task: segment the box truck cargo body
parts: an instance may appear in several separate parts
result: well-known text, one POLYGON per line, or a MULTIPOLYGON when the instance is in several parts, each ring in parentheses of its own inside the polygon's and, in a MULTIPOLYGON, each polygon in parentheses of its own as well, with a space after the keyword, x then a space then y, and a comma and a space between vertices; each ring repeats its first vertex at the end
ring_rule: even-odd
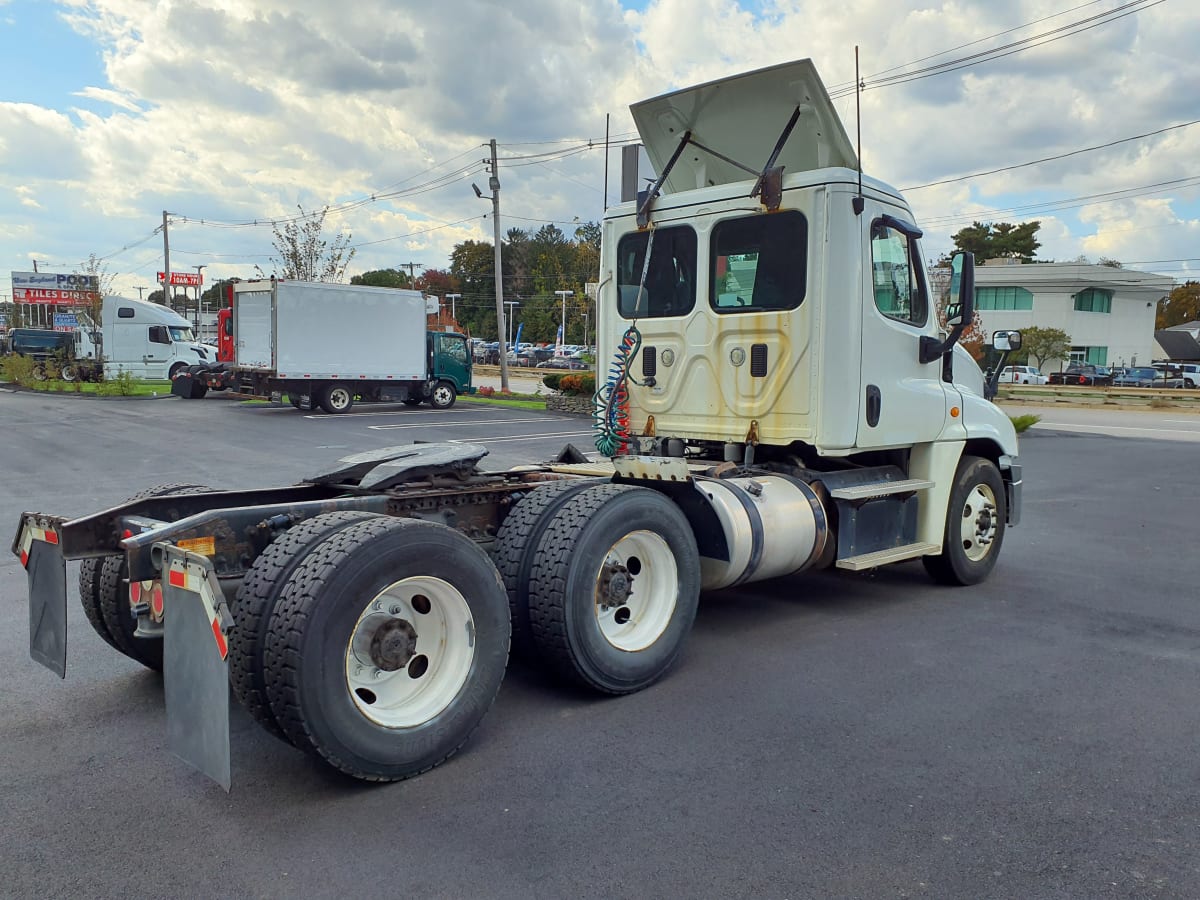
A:
POLYGON ((363 286, 271 280, 233 284, 230 326, 233 357, 231 365, 198 367, 174 380, 172 392, 195 400, 211 388, 232 388, 255 396, 285 395, 297 409, 321 408, 330 413, 346 412, 356 400, 398 400, 415 405, 425 401, 438 408, 450 407, 460 393, 471 392, 471 361, 464 336, 446 333, 426 334, 426 298, 418 291, 363 286))

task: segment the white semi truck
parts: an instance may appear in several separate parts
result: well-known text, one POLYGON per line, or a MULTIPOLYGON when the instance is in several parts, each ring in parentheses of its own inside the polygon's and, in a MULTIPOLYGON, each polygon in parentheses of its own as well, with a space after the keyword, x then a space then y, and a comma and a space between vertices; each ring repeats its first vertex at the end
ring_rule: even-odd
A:
POLYGON ((420 291, 270 279, 231 284, 231 310, 218 315, 221 327, 230 329, 223 344, 232 348, 232 359, 181 371, 173 378, 172 392, 189 399, 201 399, 209 388, 232 389, 254 396, 286 394, 294 407, 306 410, 319 408, 330 414, 349 412, 356 399, 402 401, 413 406, 425 402, 440 410, 451 407, 460 394, 472 393, 472 358, 466 336, 445 332, 427 332, 426 298, 420 291))
MULTIPOLYGON (((499 472, 480 468, 486 449, 465 444, 415 445, 362 454, 291 487, 226 493, 186 484, 150 490, 120 507, 72 520, 34 512, 23 515, 13 545, 30 575, 31 655, 61 675, 65 672, 66 558, 80 558, 79 599, 98 633, 121 651, 164 672, 170 747, 228 788, 228 684, 249 713, 271 732, 356 779, 403 779, 446 760, 466 739, 495 699, 511 646, 570 681, 609 695, 641 690, 667 673, 682 651, 702 592, 829 566, 854 572, 917 559, 939 583, 968 586, 987 578, 1020 511, 1022 480, 1013 426, 989 401, 979 368, 954 345, 971 313, 973 261, 962 254, 953 261, 950 334, 940 334, 918 229, 902 196, 882 182, 860 177, 854 152, 811 63, 802 60, 637 103, 633 117, 660 178, 651 191, 605 213, 598 305, 601 353, 613 355, 595 400, 598 459, 567 451, 554 463, 499 472)), ((1000 350, 1020 343, 1017 332, 994 335, 1000 350)))
POLYGON ((189 366, 205 362, 215 355, 215 349, 198 342, 187 319, 165 306, 145 301, 108 295, 102 301, 100 329, 84 315, 80 319, 74 362, 63 367, 62 375, 70 381, 102 359, 105 378, 113 378, 124 372, 138 379, 167 379, 189 366))

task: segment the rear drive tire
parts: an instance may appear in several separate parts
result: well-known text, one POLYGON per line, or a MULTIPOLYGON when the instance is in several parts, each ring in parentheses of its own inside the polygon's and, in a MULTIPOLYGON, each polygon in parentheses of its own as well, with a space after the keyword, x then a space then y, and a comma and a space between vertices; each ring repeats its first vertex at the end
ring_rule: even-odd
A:
POLYGON ((64 364, 59 371, 59 378, 65 382, 74 382, 79 376, 76 367, 70 364, 64 364))
POLYGON ((519 500, 503 521, 491 550, 491 555, 504 583, 508 599, 512 626, 512 645, 514 653, 528 656, 533 649, 529 607, 528 582, 540 541, 558 508, 572 496, 582 490, 596 486, 594 480, 585 478, 560 481, 537 487, 519 500))
POLYGON ((265 640, 271 613, 277 602, 282 586, 304 559, 311 547, 347 526, 380 515, 362 511, 339 511, 319 515, 293 526, 270 543, 249 569, 229 607, 236 627, 230 634, 228 659, 231 685, 235 696, 252 717, 269 732, 282 739, 287 740, 270 709, 263 664, 265 640))
POLYGON ((926 570, 936 582, 949 585, 970 585, 982 582, 989 576, 999 556, 1005 532, 1007 509, 1003 480, 995 464, 984 458, 965 456, 959 462, 948 506, 942 554, 922 557, 926 570))
POLYGON ((343 773, 367 781, 395 781, 418 774, 449 758, 468 738, 493 703, 504 674, 509 646, 508 612, 503 586, 488 556, 469 539, 448 527, 419 520, 387 517, 350 525, 313 546, 283 585, 267 631, 264 671, 271 710, 286 735, 297 747, 312 752, 343 773))
POLYGON ((100 571, 104 560, 101 556, 81 560, 79 574, 79 590, 81 603, 86 617, 93 629, 109 646, 121 651, 104 621, 100 604, 100 571))
POLYGON ((430 394, 429 401, 432 406, 437 409, 448 409, 454 405, 456 398, 456 390, 453 384, 443 379, 436 384, 430 394))
MULTIPOLYGON (((130 604, 127 563, 123 554, 82 561, 80 571, 80 594, 85 614, 95 630, 108 643, 123 654, 156 671, 162 670, 162 639, 136 637, 137 619, 132 613, 130 604)), ((126 503, 167 494, 192 494, 210 492, 212 488, 191 484, 167 484, 145 490, 130 497, 126 503)))
POLYGON ((546 527, 529 578, 529 611, 534 641, 542 657, 566 679, 604 693, 623 694, 641 690, 661 678, 677 661, 696 615, 700 586, 699 554, 689 523, 677 506, 666 497, 648 488, 608 484, 577 493, 562 504, 546 527))
POLYGON ((331 414, 340 414, 348 412, 354 405, 354 393, 347 385, 340 383, 334 383, 323 389, 320 395, 320 405, 325 412, 331 414))

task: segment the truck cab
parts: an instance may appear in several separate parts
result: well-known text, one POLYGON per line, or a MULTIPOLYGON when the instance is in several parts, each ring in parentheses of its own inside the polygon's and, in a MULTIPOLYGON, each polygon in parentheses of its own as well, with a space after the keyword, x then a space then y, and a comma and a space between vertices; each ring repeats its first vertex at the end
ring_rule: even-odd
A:
POLYGON ((103 359, 106 377, 113 377, 125 371, 135 378, 166 379, 187 367, 208 362, 210 349, 196 340, 191 324, 187 319, 165 306, 145 301, 111 296, 104 298, 102 308, 102 327, 98 330, 91 322, 83 323, 79 331, 79 357, 85 359, 103 359))
POLYGON ((919 527, 904 540, 914 556, 940 550, 956 465, 966 457, 987 459, 1003 477, 1010 524, 1018 518, 1020 475, 1015 432, 1007 416, 985 398, 981 370, 955 342, 961 323, 948 336, 938 327, 937 302, 945 293, 967 322, 973 298, 973 260, 959 254, 952 268, 927 271, 921 232, 905 199, 891 186, 861 174, 856 154, 811 62, 805 59, 657 97, 630 107, 658 180, 639 200, 610 208, 605 217, 598 310, 600 357, 613 353, 617 372, 627 364, 629 377, 623 384, 628 424, 625 451, 795 467, 797 473, 888 464, 922 488, 918 492, 919 527))

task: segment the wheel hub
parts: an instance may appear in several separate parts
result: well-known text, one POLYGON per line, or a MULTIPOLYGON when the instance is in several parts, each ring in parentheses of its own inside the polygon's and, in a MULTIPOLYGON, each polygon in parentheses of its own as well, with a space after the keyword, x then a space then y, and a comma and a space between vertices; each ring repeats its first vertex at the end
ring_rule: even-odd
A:
POLYGON ((369 645, 369 656, 374 666, 383 671, 390 672, 397 671, 407 666, 416 653, 417 633, 411 623, 406 620, 392 618, 382 623, 375 630, 369 645))
POLYGON ((599 588, 599 604, 602 609, 625 606, 632 593, 634 578, 625 565, 617 563, 607 562, 602 570, 599 588))

